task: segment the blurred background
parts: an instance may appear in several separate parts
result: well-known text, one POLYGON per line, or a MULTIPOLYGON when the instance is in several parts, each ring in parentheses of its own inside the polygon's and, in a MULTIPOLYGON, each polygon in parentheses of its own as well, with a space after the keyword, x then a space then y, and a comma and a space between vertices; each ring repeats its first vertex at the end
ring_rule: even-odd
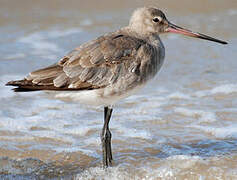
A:
POLYGON ((136 0, 126 1, 111 1, 105 0, 97 1, 67 0, 36 1, 24 0, 0 0, 0 126, 0 178, 25 179, 39 178, 86 179, 189 179, 237 179, 237 60, 237 0, 207 0, 191 1, 187 0, 173 1, 169 0, 149 1, 136 0), (118 104, 115 108, 113 118, 110 125, 113 136, 112 142, 114 157, 114 166, 107 171, 101 170, 101 151, 99 135, 102 127, 103 107, 90 107, 66 100, 57 99, 54 93, 35 92, 31 93, 15 93, 3 84, 9 81, 23 78, 31 71, 54 63, 74 48, 105 33, 110 32, 127 25, 132 12, 138 7, 151 6, 159 7, 170 21, 180 26, 227 41, 228 45, 222 45, 211 42, 189 38, 173 34, 162 35, 161 38, 166 48, 166 58, 163 67, 154 80, 143 90, 136 95, 130 97, 118 104))

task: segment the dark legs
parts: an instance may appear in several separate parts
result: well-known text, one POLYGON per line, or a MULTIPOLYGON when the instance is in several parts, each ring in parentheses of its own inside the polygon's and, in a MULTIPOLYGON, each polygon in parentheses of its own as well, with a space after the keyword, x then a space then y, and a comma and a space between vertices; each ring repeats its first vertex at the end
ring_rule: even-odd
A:
POLYGON ((106 167, 111 166, 112 164, 112 158, 111 143, 111 139, 112 135, 110 131, 109 130, 109 122, 112 114, 112 110, 114 109, 108 107, 104 107, 104 124, 101 135, 102 150, 103 160, 103 166, 106 167))

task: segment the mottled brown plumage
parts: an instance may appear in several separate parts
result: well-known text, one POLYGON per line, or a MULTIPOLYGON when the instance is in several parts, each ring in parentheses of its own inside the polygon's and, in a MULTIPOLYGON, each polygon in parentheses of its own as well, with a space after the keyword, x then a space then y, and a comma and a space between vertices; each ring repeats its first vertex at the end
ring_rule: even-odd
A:
POLYGON ((151 60, 155 58, 155 47, 146 41, 135 36, 131 36, 130 29, 125 28, 116 32, 108 34, 81 46, 77 48, 64 57, 57 63, 51 66, 30 73, 24 80, 16 81, 10 81, 7 85, 19 86, 14 91, 25 90, 67 90, 78 90, 103 88, 109 85, 113 85, 122 77, 126 78, 126 81, 130 81, 129 87, 136 81, 140 83, 146 79, 144 75, 150 72, 153 66, 151 60))

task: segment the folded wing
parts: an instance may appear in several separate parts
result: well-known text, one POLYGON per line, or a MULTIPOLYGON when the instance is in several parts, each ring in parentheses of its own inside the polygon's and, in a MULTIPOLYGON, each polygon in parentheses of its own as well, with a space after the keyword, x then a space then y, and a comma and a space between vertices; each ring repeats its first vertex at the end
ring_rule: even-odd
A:
MULTIPOLYGON (((141 65, 141 56, 139 52, 140 50, 144 51, 144 47, 148 46, 143 40, 121 33, 112 33, 112 34, 104 36, 83 45, 75 49, 67 55, 62 58, 59 62, 53 65, 30 73, 25 79, 18 81, 11 81, 6 84, 18 87, 13 90, 18 91, 50 90, 81 90, 88 89, 86 90, 103 88, 114 83, 118 80, 119 76, 123 76, 129 79, 130 78, 134 80, 135 77, 132 77, 131 72, 135 76, 139 76, 141 65)), ((151 52, 145 52, 145 55, 150 56, 151 52)))

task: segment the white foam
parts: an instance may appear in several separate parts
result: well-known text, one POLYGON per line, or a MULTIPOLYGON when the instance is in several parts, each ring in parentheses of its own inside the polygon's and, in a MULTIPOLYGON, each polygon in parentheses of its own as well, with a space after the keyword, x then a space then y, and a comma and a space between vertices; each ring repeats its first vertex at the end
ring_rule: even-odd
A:
POLYGON ((219 94, 225 94, 236 93, 237 91, 237 84, 224 84, 209 90, 199 91, 193 94, 196 95, 194 96, 201 97, 210 95, 219 94))
POLYGON ((167 96, 168 98, 173 99, 190 99, 190 96, 187 94, 186 94, 179 92, 175 92, 167 96))
POLYGON ((150 132, 145 130, 140 130, 140 129, 138 130, 133 128, 129 128, 122 126, 120 126, 116 125, 118 126, 113 126, 113 128, 115 127, 117 131, 126 137, 137 138, 147 139, 151 139, 152 137, 151 133, 150 132))
POLYGON ((138 176, 134 175, 128 173, 127 170, 121 167, 117 166, 118 167, 111 167, 106 169, 106 170, 100 167, 96 167, 90 168, 89 169, 84 171, 76 176, 76 180, 82 180, 95 179, 100 180, 98 179, 109 180, 117 180, 134 179, 136 180, 141 179, 138 176))
POLYGON ((173 179, 175 177, 175 173, 173 169, 169 168, 161 167, 163 168, 158 168, 158 169, 152 172, 151 170, 148 171, 146 177, 148 179, 155 179, 159 178, 166 179, 173 179))
POLYGON ((19 112, 17 113, 19 117, 18 120, 18 121, 16 124, 15 119, 16 118, 11 118, 5 117, 3 122, 2 120, 2 124, 5 129, 11 129, 13 131, 17 131, 26 132, 29 128, 30 130, 30 127, 35 125, 35 124, 42 118, 38 116, 33 118, 31 117, 22 117, 22 112, 19 112))
POLYGON ((222 85, 215 88, 211 90, 211 94, 215 94, 219 93, 228 94, 232 93, 237 92, 237 84, 224 84, 226 85, 222 85))
POLYGON ((212 122, 216 121, 216 117, 215 113, 207 111, 199 110, 193 110, 186 108, 175 108, 174 110, 175 112, 185 116, 196 118, 200 121, 198 122, 212 122))
POLYGON ((78 28, 71 28, 73 29, 63 30, 52 30, 48 32, 47 36, 51 37, 52 38, 57 38, 67 36, 74 34, 76 34, 82 32, 82 30, 78 28))
POLYGON ((191 126, 191 127, 199 129, 207 133, 209 133, 218 138, 237 138, 237 125, 235 124, 234 124, 230 126, 219 127, 215 127, 205 126, 195 125, 191 126))
POLYGON ((56 51, 57 52, 63 51, 59 48, 57 44, 54 43, 49 41, 49 39, 55 38, 59 38, 82 32, 81 31, 81 29, 75 28, 70 28, 72 29, 62 30, 52 30, 45 32, 46 31, 36 32, 31 34, 24 37, 19 38, 18 41, 18 42, 27 44, 31 45, 29 46, 34 49, 31 53, 35 55, 45 56, 49 59, 54 59, 57 57, 54 55, 56 51), (48 53, 50 52, 53 53, 53 54, 48 53))
POLYGON ((196 160, 200 160, 202 159, 198 156, 194 156, 182 155, 173 155, 175 156, 171 156, 166 159, 171 160, 186 160, 184 161, 189 160, 193 160, 198 161, 196 160))
POLYGON ((62 133, 74 135, 85 136, 89 131, 90 129, 91 131, 91 128, 79 125, 77 126, 76 126, 69 128, 63 128, 57 129, 62 133))
POLYGON ((74 152, 78 152, 78 151, 82 152, 82 153, 87 155, 90 156, 97 158, 99 158, 99 157, 95 152, 95 151, 90 150, 82 148, 77 147, 73 146, 75 147, 58 147, 53 149, 56 151, 58 152, 56 153, 67 152, 71 153, 74 152))
POLYGON ((195 156, 181 155, 173 155, 175 156, 171 156, 167 158, 167 161, 169 161, 169 163, 175 163, 177 168, 187 168, 191 167, 195 165, 195 163, 202 161, 202 160, 199 156, 195 156))
POLYGON ((164 162, 161 162, 163 165, 156 169, 154 169, 146 168, 146 174, 147 172, 146 178, 149 179, 160 179, 158 178, 165 179, 175 179, 176 176, 183 170, 190 168, 195 167, 198 162, 202 161, 202 159, 200 157, 196 156, 178 155, 168 157, 164 162))
POLYGON ((21 38, 17 42, 24 43, 31 45, 32 48, 35 49, 35 53, 38 54, 40 54, 45 51, 48 52, 46 51, 59 52, 60 50, 60 49, 57 45, 46 40, 46 37, 37 32, 21 38))
POLYGON ((84 142, 86 145, 94 145, 99 146, 101 142, 99 137, 92 137, 85 139, 84 142))
POLYGON ((191 168, 195 168, 196 164, 203 161, 200 157, 196 156, 175 155, 168 158, 163 161, 163 162, 158 160, 158 162, 156 163, 163 164, 156 167, 158 168, 151 167, 152 164, 148 163, 150 162, 143 163, 134 167, 130 167, 119 165, 121 166, 111 167, 105 170, 103 168, 97 167, 93 167, 88 169, 77 175, 76 179, 78 180, 93 179, 100 179, 109 180, 114 179, 112 180, 129 179, 139 180, 142 179, 152 180, 159 179, 176 179, 176 177, 182 171, 191 168))

